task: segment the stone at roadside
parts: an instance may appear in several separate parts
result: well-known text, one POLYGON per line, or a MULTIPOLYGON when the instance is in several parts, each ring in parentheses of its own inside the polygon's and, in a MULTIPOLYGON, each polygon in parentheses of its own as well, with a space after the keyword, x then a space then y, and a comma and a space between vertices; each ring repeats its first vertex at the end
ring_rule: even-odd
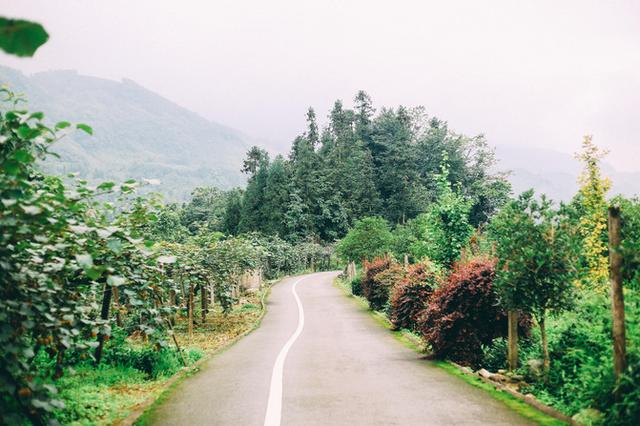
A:
POLYGON ((572 419, 581 425, 588 426, 599 426, 604 424, 604 418, 603 414, 599 410, 592 408, 583 409, 572 417, 572 419))
POLYGON ((531 359, 527 361, 527 365, 529 370, 529 373, 534 376, 538 376, 542 375, 543 371, 543 360, 539 359, 531 359))

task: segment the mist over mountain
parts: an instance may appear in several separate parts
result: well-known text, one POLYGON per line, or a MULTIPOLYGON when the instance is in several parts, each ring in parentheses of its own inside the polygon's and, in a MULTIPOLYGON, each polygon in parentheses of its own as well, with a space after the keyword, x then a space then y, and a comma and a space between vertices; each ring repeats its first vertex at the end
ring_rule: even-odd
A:
MULTIPOLYGON (((535 189, 537 193, 543 193, 555 201, 568 201, 575 195, 578 189, 578 179, 582 165, 573 155, 553 150, 533 147, 505 145, 497 145, 496 150, 496 156, 500 161, 498 166, 500 170, 507 170, 511 172, 509 178, 512 184, 515 195, 531 188, 535 189)), ((612 181, 612 188, 609 195, 637 196, 640 192, 640 173, 620 172, 607 163, 605 158, 602 164, 603 175, 612 181)))
MULTIPOLYGON (((254 138, 232 128, 210 121, 127 79, 116 81, 81 75, 74 71, 53 71, 26 75, 19 71, 0 66, 0 83, 8 84, 12 91, 26 94, 30 110, 43 111, 50 122, 64 120, 87 123, 94 128, 94 136, 88 136, 81 132, 75 132, 62 139, 54 150, 62 158, 49 160, 47 168, 50 172, 61 174, 76 172, 82 177, 92 180, 160 179, 161 183, 156 189, 170 200, 183 200, 198 186, 215 186, 225 189, 245 184, 245 178, 240 171, 241 164, 248 147, 259 144, 272 153, 285 153, 290 141, 267 141, 254 138)), ((577 179, 581 165, 571 154, 541 148, 499 144, 496 148, 499 170, 509 170, 515 195, 531 187, 557 201, 571 199, 578 189, 577 179)), ((637 195, 639 191, 640 173, 618 172, 605 161, 602 172, 614 182, 611 194, 637 195)))
POLYGON ((115 81, 81 75, 74 71, 58 71, 37 73, 30 76, 6 67, 0 67, 0 81, 15 92, 26 94, 30 111, 43 111, 48 122, 53 123, 63 120, 86 123, 93 127, 94 135, 90 137, 78 131, 65 137, 54 148, 61 158, 47 162, 48 171, 60 174, 78 172, 80 176, 92 180, 160 179, 161 183, 156 189, 172 200, 184 199, 195 186, 214 185, 224 189, 244 184, 245 180, 240 171, 242 159, 249 146, 255 143, 252 139, 236 130, 210 121, 146 89, 130 80, 115 81))

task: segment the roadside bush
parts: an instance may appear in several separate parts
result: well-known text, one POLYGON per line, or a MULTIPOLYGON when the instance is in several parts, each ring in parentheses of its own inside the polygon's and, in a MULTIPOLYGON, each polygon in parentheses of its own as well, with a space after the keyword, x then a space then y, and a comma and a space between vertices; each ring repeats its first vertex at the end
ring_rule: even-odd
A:
POLYGON ((404 268, 396 263, 391 263, 390 267, 374 276, 373 281, 374 285, 370 288, 368 300, 371 308, 380 311, 388 309, 389 296, 392 288, 403 281, 405 274, 404 268))
POLYGON ((400 265, 387 258, 378 258, 371 262, 365 262, 366 273, 362 281, 362 293, 369 303, 370 308, 374 310, 384 310, 389 300, 389 293, 391 288, 396 284, 402 281, 404 277, 404 270, 400 265))
POLYGON ((457 262, 447 279, 433 294, 428 305, 418 319, 418 329, 422 336, 430 345, 434 355, 439 358, 447 358, 465 365, 477 366, 482 358, 482 346, 491 344, 494 338, 505 335, 507 331, 506 315, 502 309, 498 307, 498 300, 493 288, 493 282, 495 275, 495 260, 478 258, 465 262, 457 262))
MULTIPOLYGON (((610 299, 607 295, 593 291, 585 291, 577 302, 574 310, 550 318, 549 344, 551 355, 551 366, 547 381, 534 382, 528 390, 545 403, 553 406, 569 415, 573 415, 586 408, 595 408, 604 413, 606 425, 626 425, 637 424, 640 416, 640 406, 638 396, 640 394, 639 349, 636 342, 640 341, 639 329, 631 325, 638 322, 638 306, 640 299, 637 292, 630 290, 625 295, 629 365, 627 372, 620 384, 622 399, 617 402, 613 396, 615 387, 613 372, 610 299)), ((535 344, 530 347, 522 360, 541 357, 539 345, 535 344)), ((539 332, 536 327, 532 340, 540 340, 539 332)))
POLYGON ((430 262, 427 261, 409 266, 403 281, 392 287, 390 297, 389 318, 391 322, 396 330, 404 328, 414 331, 417 327, 417 316, 424 310, 428 303, 430 297, 437 285, 438 277, 435 266, 430 262))
POLYGON ((358 296, 362 296, 362 282, 363 278, 361 275, 357 275, 352 279, 350 284, 351 292, 353 295, 358 296))
MULTIPOLYGON (((169 376, 173 374, 183 367, 182 362, 178 353, 175 349, 166 347, 154 348, 146 345, 142 346, 134 345, 126 339, 126 333, 120 329, 114 329, 113 337, 108 343, 105 349, 103 361, 107 364, 120 367, 130 367, 145 374, 148 379, 154 379, 160 376, 169 376)), ((187 363, 193 362, 202 357, 202 352, 197 350, 184 350, 183 355, 187 363)))
POLYGON ((362 295, 368 300, 373 290, 372 290, 376 285, 374 278, 377 274, 384 271, 390 267, 392 263, 390 259, 386 258, 377 258, 372 261, 365 261, 364 263, 365 273, 361 281, 361 291, 362 295))

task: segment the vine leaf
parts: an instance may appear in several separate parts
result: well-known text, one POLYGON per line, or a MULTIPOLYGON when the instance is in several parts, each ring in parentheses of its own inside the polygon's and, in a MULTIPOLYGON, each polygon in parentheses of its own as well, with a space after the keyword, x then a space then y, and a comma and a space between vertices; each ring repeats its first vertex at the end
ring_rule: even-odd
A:
POLYGON ((45 29, 40 24, 24 20, 17 20, 0 17, 0 48, 7 53, 21 57, 29 57, 33 56, 37 49, 47 41, 49 36, 45 29))

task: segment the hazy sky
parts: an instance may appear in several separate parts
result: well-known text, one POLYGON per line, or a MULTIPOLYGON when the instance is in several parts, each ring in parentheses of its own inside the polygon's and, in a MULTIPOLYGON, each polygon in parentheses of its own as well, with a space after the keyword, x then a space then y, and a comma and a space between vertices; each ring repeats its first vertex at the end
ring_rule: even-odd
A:
POLYGON ((114 79, 129 78, 213 120, 240 129, 250 135, 286 143, 303 130, 305 109, 311 104, 323 119, 336 97, 350 104, 357 89, 368 90, 377 106, 424 105, 429 114, 448 120, 452 128, 468 134, 485 133, 493 144, 535 145, 572 153, 579 148, 582 134, 593 133, 596 143, 612 150, 608 160, 621 170, 640 170, 640 1, 476 1, 402 1, 344 0, 232 1, 0 0, 0 14, 40 20, 50 33, 50 40, 32 59, 16 59, 0 53, 0 63, 29 72, 57 69, 76 69, 81 73, 114 79))

